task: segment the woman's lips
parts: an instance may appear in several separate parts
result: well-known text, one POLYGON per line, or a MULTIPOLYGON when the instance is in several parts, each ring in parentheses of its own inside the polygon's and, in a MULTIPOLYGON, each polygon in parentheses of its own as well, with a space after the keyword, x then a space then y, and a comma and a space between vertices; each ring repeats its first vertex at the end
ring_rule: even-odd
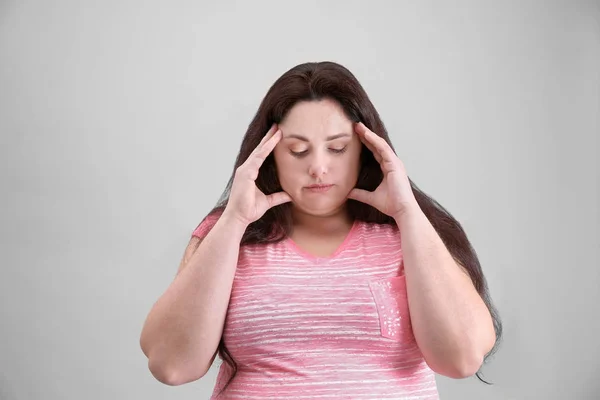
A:
POLYGON ((320 184, 318 185, 311 185, 306 187, 307 190, 311 192, 319 193, 326 192, 334 185, 330 184, 320 184))

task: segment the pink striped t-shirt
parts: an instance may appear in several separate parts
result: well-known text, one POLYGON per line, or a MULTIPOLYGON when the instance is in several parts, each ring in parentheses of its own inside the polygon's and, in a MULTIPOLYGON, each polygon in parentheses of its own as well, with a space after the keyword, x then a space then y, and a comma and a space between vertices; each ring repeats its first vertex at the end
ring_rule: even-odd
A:
MULTIPOLYGON (((328 257, 315 257, 303 251, 289 238, 276 244, 246 245, 241 247, 223 333, 225 345, 238 365, 237 375, 219 399, 435 399, 439 398, 434 373, 427 365, 416 343, 411 327, 400 243, 400 232, 396 226, 384 225, 355 221, 349 234, 334 254, 328 257)), ((211 399, 217 399, 216 395, 229 379, 231 371, 227 364, 222 362, 211 399)), ((204 237, 217 220, 211 216, 203 221, 193 232, 193 236, 204 237)))

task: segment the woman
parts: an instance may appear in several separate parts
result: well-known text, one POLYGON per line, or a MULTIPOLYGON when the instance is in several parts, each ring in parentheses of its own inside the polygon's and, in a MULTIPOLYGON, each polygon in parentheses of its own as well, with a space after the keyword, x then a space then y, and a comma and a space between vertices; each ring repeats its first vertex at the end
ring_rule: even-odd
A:
POLYGON ((399 160, 376 109, 353 74, 340 64, 325 62, 298 65, 281 76, 268 91, 244 137, 233 174, 220 201, 194 231, 175 279, 149 312, 141 337, 141 346, 149 361, 149 369, 160 382, 175 386, 196 380, 205 375, 218 353, 223 360, 212 398, 367 398, 438 399, 434 373, 456 378, 474 375, 500 339, 501 324, 488 295, 486 282, 476 255, 458 221, 413 184, 399 160))

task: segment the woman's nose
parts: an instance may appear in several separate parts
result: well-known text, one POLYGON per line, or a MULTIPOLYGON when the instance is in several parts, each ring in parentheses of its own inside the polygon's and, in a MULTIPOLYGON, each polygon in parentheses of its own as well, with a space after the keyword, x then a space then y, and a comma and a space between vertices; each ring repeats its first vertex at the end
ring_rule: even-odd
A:
POLYGON ((309 167, 309 173, 312 177, 317 178, 321 178, 326 174, 328 169, 327 164, 326 156, 322 156, 316 155, 311 161, 309 167))

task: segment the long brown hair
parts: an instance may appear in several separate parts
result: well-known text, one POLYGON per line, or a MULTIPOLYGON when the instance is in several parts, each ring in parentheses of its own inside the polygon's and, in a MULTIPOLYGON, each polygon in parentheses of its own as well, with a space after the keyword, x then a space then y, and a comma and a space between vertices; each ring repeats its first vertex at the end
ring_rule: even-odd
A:
MULTIPOLYGON (((295 104, 301 101, 318 101, 326 98, 338 102, 349 119, 355 122, 362 122, 372 131, 384 139, 394 149, 382 120, 360 83, 348 69, 334 62, 311 62, 298 65, 285 72, 268 90, 247 130, 242 142, 231 177, 220 199, 209 215, 217 214, 223 211, 227 204, 236 169, 246 160, 273 123, 280 123, 295 104)), ((486 361, 497 349, 502 333, 502 325, 497 311, 492 303, 479 260, 460 223, 440 204, 417 187, 409 177, 413 192, 420 207, 456 261, 466 269, 475 287, 491 313, 496 334, 496 342, 493 349, 485 357, 486 361)), ((283 239, 292 231, 291 203, 285 203, 270 209, 259 219, 248 226, 239 245, 262 243, 273 243, 283 239)), ((372 191, 381 183, 383 176, 380 166, 370 151, 363 145, 361 153, 361 168, 356 187, 372 191)), ((350 216, 357 220, 381 224, 395 224, 395 220, 364 203, 348 199, 348 211, 350 216)), ((282 190, 277 175, 274 158, 272 152, 260 168, 256 186, 267 195, 282 190)), ((237 364, 227 349, 222 336, 218 349, 219 356, 232 369, 232 375, 219 394, 227 388, 237 373, 237 364)), ((481 377, 479 371, 476 376, 486 383, 481 377)))

